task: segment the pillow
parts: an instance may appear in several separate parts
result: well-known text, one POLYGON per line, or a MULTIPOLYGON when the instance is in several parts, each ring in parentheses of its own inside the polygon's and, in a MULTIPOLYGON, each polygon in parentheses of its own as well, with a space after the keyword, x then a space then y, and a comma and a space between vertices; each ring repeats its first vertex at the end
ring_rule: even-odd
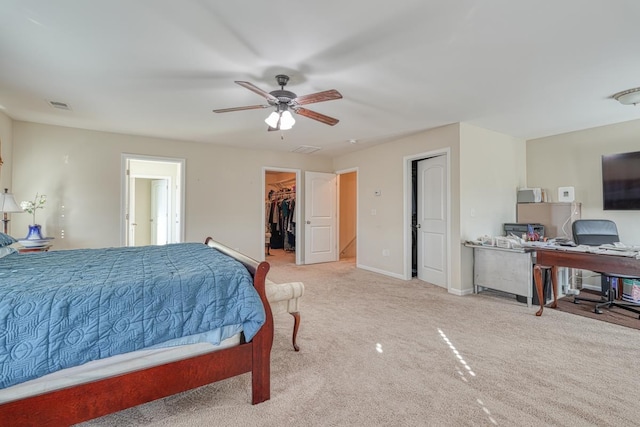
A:
POLYGON ((0 247, 8 246, 12 244, 17 242, 17 240, 12 237, 11 236, 4 233, 0 232, 0 247))
POLYGON ((13 253, 17 253, 18 252, 16 248, 6 246, 4 247, 0 247, 0 258, 2 258, 13 253))

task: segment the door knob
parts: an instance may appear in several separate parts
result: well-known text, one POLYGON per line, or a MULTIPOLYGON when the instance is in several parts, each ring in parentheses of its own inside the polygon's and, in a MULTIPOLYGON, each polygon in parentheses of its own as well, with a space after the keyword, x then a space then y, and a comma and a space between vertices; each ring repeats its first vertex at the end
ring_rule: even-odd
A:
POLYGON ((421 224, 417 224, 416 227, 417 228, 421 228, 421 224))
POLYGON ((311 224, 311 221, 306 221, 306 224, 311 224))

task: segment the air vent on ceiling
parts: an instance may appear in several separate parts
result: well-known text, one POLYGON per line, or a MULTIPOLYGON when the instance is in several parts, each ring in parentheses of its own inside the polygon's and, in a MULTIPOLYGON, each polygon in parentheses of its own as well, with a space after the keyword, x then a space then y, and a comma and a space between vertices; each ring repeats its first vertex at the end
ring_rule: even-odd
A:
POLYGON ((58 109, 69 110, 70 112, 71 108, 67 103, 66 103, 58 101, 48 101, 49 104, 53 107, 58 109))
POLYGON ((302 145, 292 150, 291 151, 291 152, 305 154, 310 154, 315 152, 321 149, 320 147, 302 145))

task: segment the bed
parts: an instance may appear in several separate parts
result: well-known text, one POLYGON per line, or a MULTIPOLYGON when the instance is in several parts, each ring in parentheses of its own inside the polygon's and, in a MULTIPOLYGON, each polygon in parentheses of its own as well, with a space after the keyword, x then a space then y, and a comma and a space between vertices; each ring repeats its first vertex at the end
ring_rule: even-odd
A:
POLYGON ((188 243, 155 247, 60 251, 32 254, 12 254, 0 259, 0 388, 0 425, 70 425, 241 374, 252 373, 251 403, 256 404, 270 399, 270 355, 273 338, 273 318, 264 287, 269 263, 256 261, 207 237, 205 243, 188 243), (45 318, 53 320, 28 323, 35 303, 25 299, 33 294, 39 298, 44 294, 54 295, 45 318), (4 289, 5 278, 20 277, 21 269, 30 270, 38 279, 23 276, 30 285, 24 297, 16 285, 4 289), (23 339, 22 335, 33 329, 54 331, 47 339, 23 339), (89 255, 83 262, 75 260, 72 267, 65 267, 61 259, 89 255), (90 296, 87 281, 102 284, 96 297, 90 296), (72 310, 78 300, 95 302, 97 306, 72 310), (228 303, 234 307, 209 317, 207 306, 215 310, 228 303), (114 306, 124 314, 117 316, 107 313, 105 306, 114 306), (219 282, 230 281, 233 292, 219 289, 219 282), (33 349, 46 347, 44 364, 33 349), (39 277, 47 274, 55 278, 52 285, 45 284, 39 277), (143 281, 138 284, 121 284, 123 277, 143 281), (100 364, 100 378, 95 378, 91 368, 95 364, 100 364), (52 273, 41 273, 40 268, 53 264, 52 273), (130 293, 143 296, 140 301, 127 300, 130 293), (92 274, 96 269, 106 276, 95 279, 92 274), (83 354, 79 363, 70 352, 83 354), (83 351, 75 351, 64 347, 72 344, 83 351), (64 345, 56 344, 55 337, 63 337, 64 345), (215 298, 207 294, 207 287, 214 289, 215 298), (94 318, 100 319, 96 326, 82 322, 93 322, 94 318), (188 294, 190 286, 196 289, 195 295, 188 294), (150 333, 149 329, 158 329, 160 334, 150 333), (66 304, 59 303, 64 298, 71 298, 66 304), (72 292, 80 288, 81 297, 72 292), (88 343, 81 342, 87 335, 90 339, 88 343), (190 259, 197 265, 186 266, 190 259), (19 315, 27 322, 17 322, 19 315), (158 312, 149 311, 156 305, 158 312), (216 287, 207 282, 214 280, 216 287))

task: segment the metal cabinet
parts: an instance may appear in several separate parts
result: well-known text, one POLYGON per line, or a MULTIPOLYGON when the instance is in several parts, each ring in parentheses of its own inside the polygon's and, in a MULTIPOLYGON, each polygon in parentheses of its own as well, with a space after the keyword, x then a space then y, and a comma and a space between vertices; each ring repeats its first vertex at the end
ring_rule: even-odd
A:
POLYGON ((532 304, 533 290, 532 284, 533 272, 533 256, 534 252, 522 249, 505 249, 496 247, 474 246, 474 292, 478 292, 479 288, 489 288, 525 297, 529 308, 532 304))

